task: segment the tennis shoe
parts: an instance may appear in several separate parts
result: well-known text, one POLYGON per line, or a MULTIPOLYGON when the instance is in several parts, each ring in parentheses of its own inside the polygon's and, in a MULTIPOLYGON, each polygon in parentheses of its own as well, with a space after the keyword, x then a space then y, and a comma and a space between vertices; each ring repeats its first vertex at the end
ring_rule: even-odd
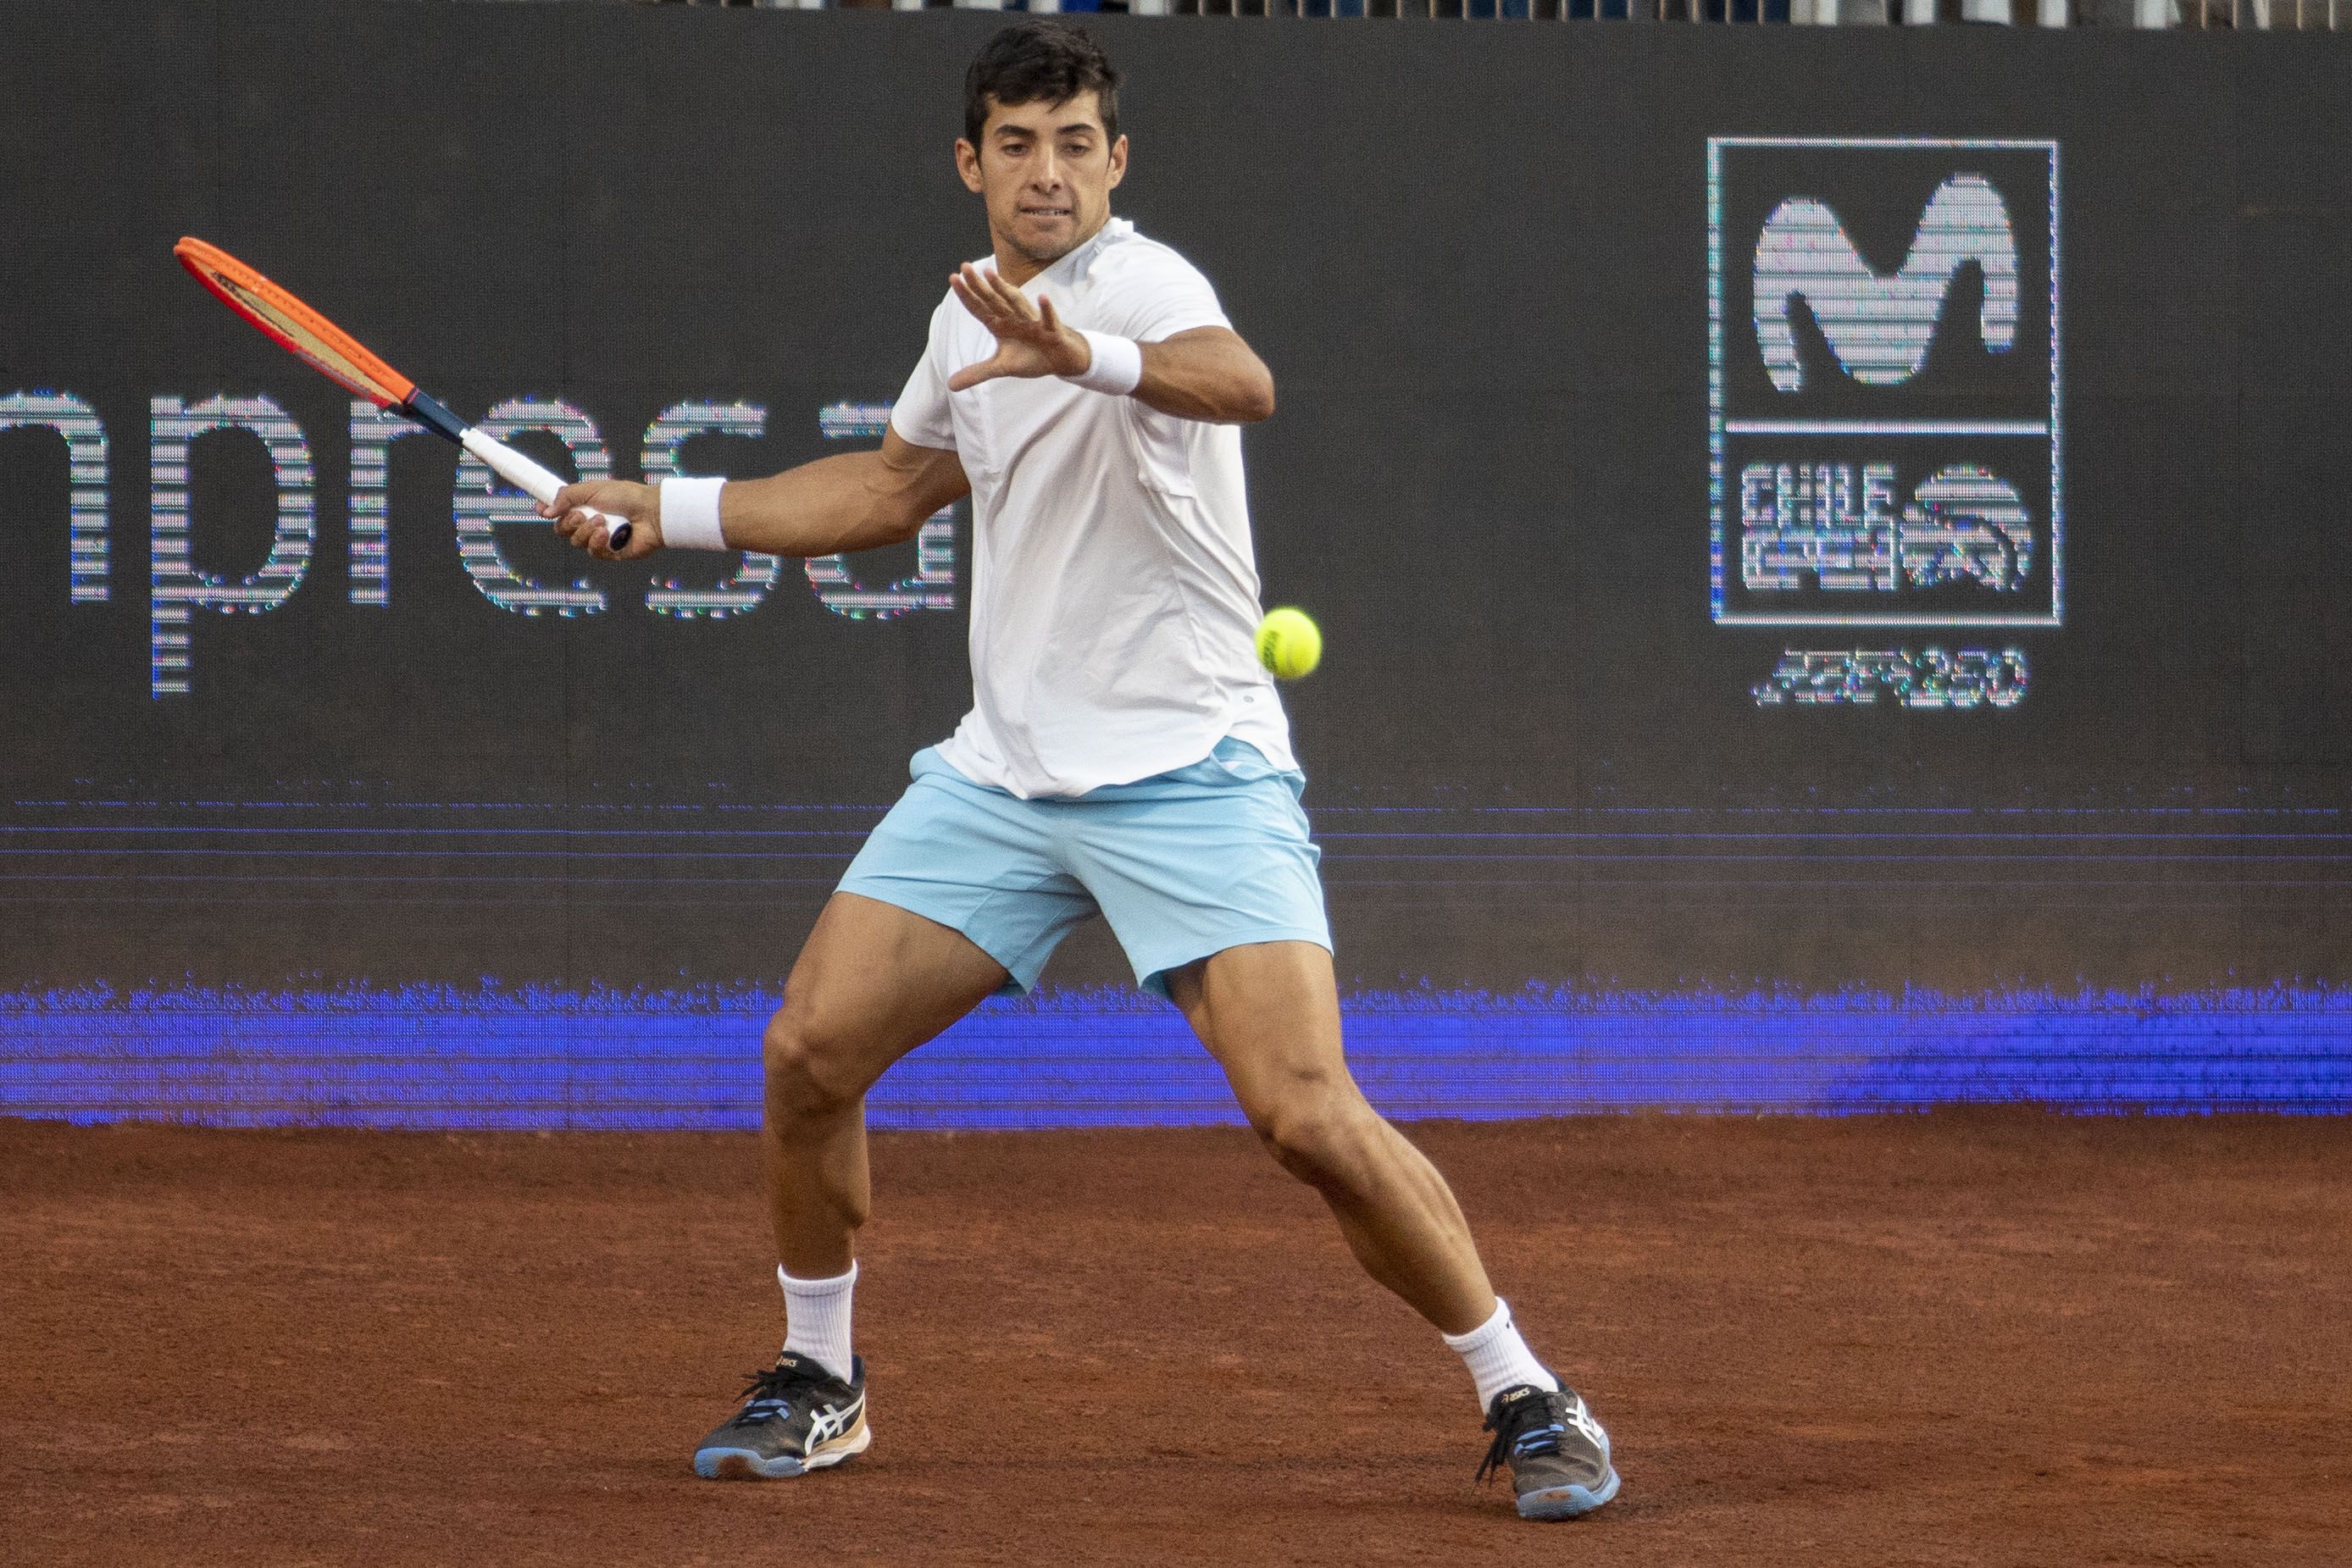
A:
POLYGON ((1495 1436, 1476 1475, 1479 1480, 1507 1467, 1516 1490, 1517 1513, 1531 1520, 1561 1520, 1588 1513, 1612 1500, 1619 1490, 1621 1481, 1612 1464, 1610 1439, 1577 1392, 1565 1386, 1550 1393, 1529 1384, 1499 1391, 1491 1403, 1484 1427, 1495 1436))
POLYGON ((751 1375, 737 1412, 716 1428, 700 1443, 692 1459, 696 1474, 706 1479, 782 1479, 833 1466, 866 1450, 872 1440, 866 1416, 866 1390, 862 1358, 853 1358, 852 1375, 845 1382, 813 1359, 784 1351, 771 1369, 751 1375))

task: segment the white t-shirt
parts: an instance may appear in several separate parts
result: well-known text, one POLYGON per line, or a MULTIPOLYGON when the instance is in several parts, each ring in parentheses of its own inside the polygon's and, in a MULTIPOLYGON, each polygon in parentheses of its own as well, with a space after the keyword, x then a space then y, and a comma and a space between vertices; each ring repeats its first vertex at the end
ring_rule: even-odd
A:
MULTIPOLYGON (((957 393, 945 390, 950 375, 994 354, 997 341, 950 292, 931 317, 928 349, 895 406, 891 424, 911 444, 958 453, 972 489, 974 565, 970 640, 975 702, 940 753, 961 773, 1024 798, 1073 796, 1193 764, 1228 735, 1249 742, 1280 768, 1295 768, 1280 700, 1252 647, 1260 612, 1237 427, 1185 420, 1055 378, 999 378, 957 393)), ((1150 343, 1203 326, 1230 326, 1207 280, 1180 256, 1117 219, 1024 287, 1031 299, 1049 294, 1066 324, 1150 343)))

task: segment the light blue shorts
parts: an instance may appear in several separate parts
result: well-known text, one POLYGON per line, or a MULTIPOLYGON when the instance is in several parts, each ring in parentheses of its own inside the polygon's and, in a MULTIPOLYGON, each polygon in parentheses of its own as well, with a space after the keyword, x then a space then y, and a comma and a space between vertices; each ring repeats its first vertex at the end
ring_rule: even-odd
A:
POLYGON ((1234 946, 1288 939, 1332 947, 1317 868, 1320 857, 1299 802, 1304 775, 1277 768, 1255 747, 1229 737, 1201 762, 1132 783, 1104 787, 1075 798, 1025 800, 970 779, 928 747, 911 759, 912 784, 860 849, 839 889, 892 904, 958 930, 1007 969, 1010 988, 1032 989, 1053 950, 1070 931, 1097 910, 1107 918, 1144 988, 1164 995, 1166 973, 1234 946))

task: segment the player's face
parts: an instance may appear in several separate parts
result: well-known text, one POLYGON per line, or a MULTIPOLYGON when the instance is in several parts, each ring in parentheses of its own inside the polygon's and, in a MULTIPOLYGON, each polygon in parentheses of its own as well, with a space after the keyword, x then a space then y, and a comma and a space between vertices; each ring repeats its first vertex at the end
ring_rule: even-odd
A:
POLYGON ((968 187, 983 196, 992 234, 998 245, 1042 268, 1092 236, 1108 219, 1109 193, 1122 180, 1127 163, 1127 141, 1107 136, 1095 93, 1087 90, 1059 105, 1034 101, 1008 107, 992 101, 979 147, 961 139, 956 146, 959 167, 968 187))

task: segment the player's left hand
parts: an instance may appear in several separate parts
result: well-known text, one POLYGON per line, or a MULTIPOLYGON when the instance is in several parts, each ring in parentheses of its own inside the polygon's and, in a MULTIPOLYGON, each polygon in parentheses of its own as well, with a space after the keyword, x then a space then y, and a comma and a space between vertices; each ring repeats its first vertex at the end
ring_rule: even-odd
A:
POLYGON ((948 381, 949 391, 960 392, 996 378, 1008 376, 1030 378, 1079 374, 1091 364, 1092 351, 1083 335, 1061 322, 1049 297, 1034 303, 1020 288, 1002 279, 992 269, 983 269, 967 263, 950 278, 950 287, 961 302, 998 340, 998 350, 990 359, 957 371, 948 381))

